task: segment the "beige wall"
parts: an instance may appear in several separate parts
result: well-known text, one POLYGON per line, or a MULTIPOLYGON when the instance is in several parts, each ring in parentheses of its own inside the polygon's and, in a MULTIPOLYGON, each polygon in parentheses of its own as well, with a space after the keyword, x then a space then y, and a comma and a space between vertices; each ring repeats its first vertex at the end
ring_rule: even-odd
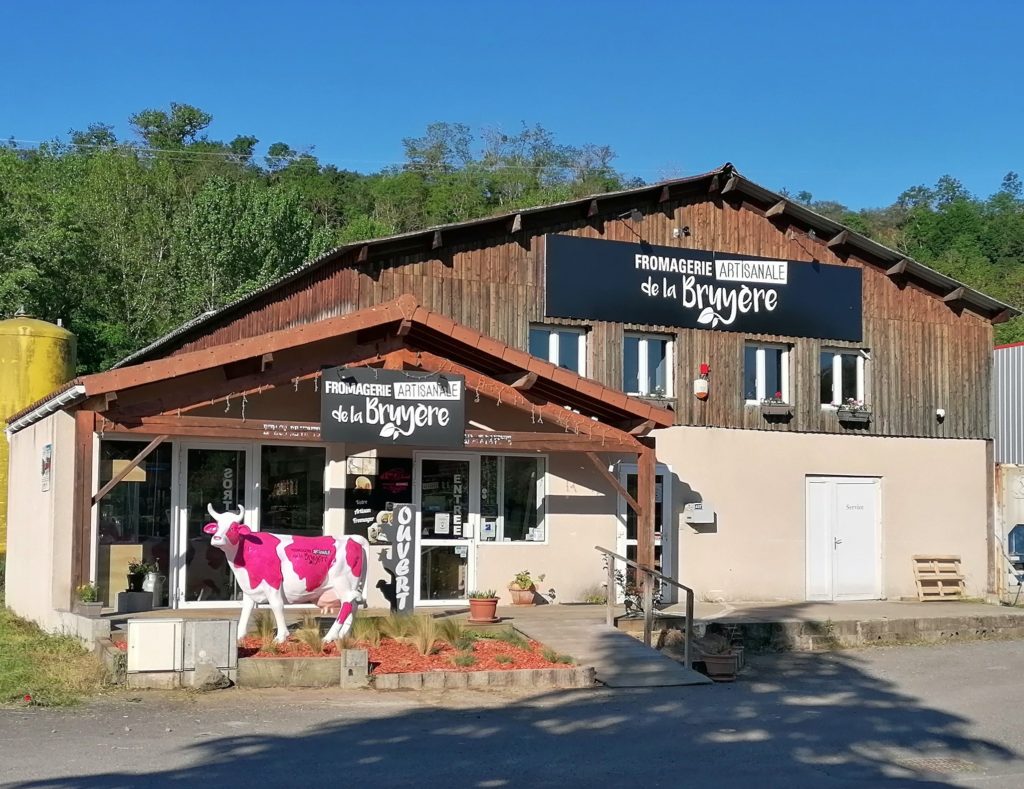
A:
POLYGON ((960 554, 969 595, 982 597, 986 593, 987 558, 987 501, 985 441, 921 439, 782 433, 708 428, 676 427, 656 432, 658 460, 671 466, 677 479, 675 498, 681 580, 707 599, 746 600, 805 600, 805 488, 808 475, 878 477, 881 481, 882 594, 890 599, 917 596, 910 557, 915 554, 960 554), (691 500, 709 501, 718 515, 715 527, 691 527, 682 520, 682 505, 691 500))
POLYGON ((74 417, 64 412, 58 412, 12 436, 10 450, 6 600, 8 606, 18 614, 48 628, 56 627, 56 609, 68 609, 70 603, 72 569, 71 542, 74 481, 74 417), (50 492, 41 491, 41 467, 44 445, 53 444, 50 492))

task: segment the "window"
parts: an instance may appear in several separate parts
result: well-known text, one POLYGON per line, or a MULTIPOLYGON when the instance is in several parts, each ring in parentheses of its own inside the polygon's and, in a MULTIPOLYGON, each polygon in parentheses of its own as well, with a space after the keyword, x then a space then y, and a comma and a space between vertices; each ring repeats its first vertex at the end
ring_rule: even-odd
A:
POLYGON ((544 483, 546 464, 544 457, 509 456, 481 456, 481 514, 483 525, 481 532, 481 539, 501 542, 545 542, 545 492, 544 483))
POLYGON ((672 340, 664 336, 635 334, 626 334, 624 340, 623 363, 623 391, 628 394, 661 397, 673 397, 672 352, 672 340))
POLYGON ((865 399, 864 372, 865 352, 854 350, 823 350, 820 355, 820 401, 822 405, 839 405, 851 399, 863 403, 865 399))
POLYGON ((261 495, 260 530, 269 532, 294 535, 317 536, 323 534, 324 513, 325 509, 324 472, 326 464, 326 449, 319 447, 264 445, 261 451, 261 495))
POLYGON ((790 403, 789 378, 789 362, 790 350, 788 346, 747 344, 744 349, 744 398, 748 404, 760 403, 765 400, 779 398, 785 403, 790 403))
POLYGON ((562 368, 567 369, 582 375, 586 375, 586 334, 583 329, 567 327, 539 326, 531 326, 529 337, 529 350, 530 354, 546 360, 562 368))

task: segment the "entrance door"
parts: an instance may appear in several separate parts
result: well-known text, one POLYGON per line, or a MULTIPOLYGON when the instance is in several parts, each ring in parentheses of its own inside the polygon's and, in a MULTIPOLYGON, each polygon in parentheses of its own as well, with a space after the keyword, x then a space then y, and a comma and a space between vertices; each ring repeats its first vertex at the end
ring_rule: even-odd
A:
POLYGON ((417 604, 443 604, 466 600, 475 582, 475 532, 479 511, 479 458, 455 454, 417 456, 415 477, 416 499, 419 504, 420 554, 417 604))
MULTIPOLYGON (((675 557, 672 499, 672 481, 670 468, 659 463, 656 467, 655 486, 655 546, 655 569, 670 577, 674 577, 675 557)), ((618 502, 617 552, 633 561, 637 560, 638 515, 626 504, 625 499, 620 496, 618 502)), ((635 500, 638 493, 638 470, 636 464, 618 464, 618 479, 635 500)), ((662 601, 667 603, 676 602, 677 588, 666 583, 662 588, 662 601)), ((632 581, 635 571, 630 567, 625 576, 632 581)), ((618 602, 622 602, 622 589, 616 591, 618 602)))
POLYGON ((210 537, 202 532, 203 526, 211 521, 206 505, 212 504, 217 511, 231 510, 240 505, 245 508, 245 524, 256 531, 256 501, 248 501, 247 491, 255 491, 250 450, 247 445, 184 445, 181 449, 181 463, 179 501, 181 505, 176 519, 178 555, 175 593, 179 604, 197 606, 241 600, 241 595, 222 550, 210 545, 210 537))
POLYGON ((813 600, 866 600, 881 598, 880 501, 880 480, 873 478, 811 477, 807 479, 807 598, 813 600))

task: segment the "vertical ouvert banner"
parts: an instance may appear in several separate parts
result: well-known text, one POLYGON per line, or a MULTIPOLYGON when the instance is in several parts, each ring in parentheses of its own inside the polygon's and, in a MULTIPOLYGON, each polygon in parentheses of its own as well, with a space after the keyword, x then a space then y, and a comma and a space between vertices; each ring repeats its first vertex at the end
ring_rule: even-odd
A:
POLYGON ((391 598, 391 609, 397 613, 412 613, 415 602, 414 588, 416 564, 418 553, 417 543, 416 508, 411 504, 396 504, 391 512, 392 517, 383 524, 381 530, 385 540, 390 547, 381 553, 383 568, 390 574, 393 591, 391 598))

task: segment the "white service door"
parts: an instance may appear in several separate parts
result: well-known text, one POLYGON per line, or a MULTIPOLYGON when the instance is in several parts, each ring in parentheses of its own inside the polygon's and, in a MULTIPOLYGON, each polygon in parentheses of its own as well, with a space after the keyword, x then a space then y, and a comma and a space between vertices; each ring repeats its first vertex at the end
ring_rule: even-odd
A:
POLYGON ((872 478, 814 477, 807 480, 807 598, 813 600, 867 600, 881 597, 880 569, 881 563, 879 504, 880 480, 872 478))

